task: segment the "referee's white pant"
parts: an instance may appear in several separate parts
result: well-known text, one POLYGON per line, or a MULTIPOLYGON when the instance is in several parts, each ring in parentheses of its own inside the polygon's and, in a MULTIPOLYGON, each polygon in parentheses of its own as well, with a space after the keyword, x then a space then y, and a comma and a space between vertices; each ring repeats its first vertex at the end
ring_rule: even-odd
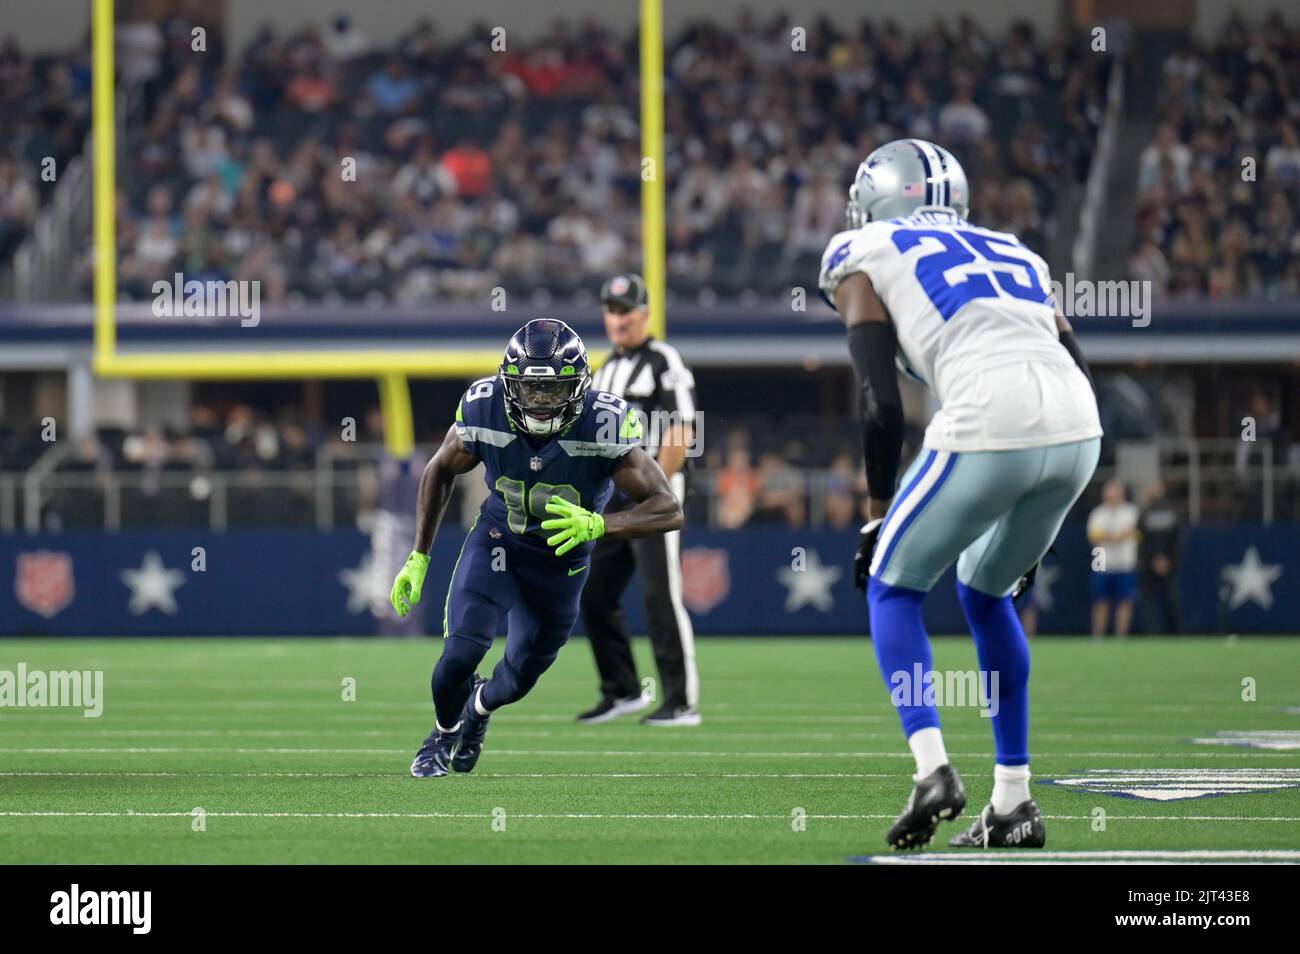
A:
MULTIPOLYGON (((634 571, 639 574, 650 637, 659 673, 659 702, 674 706, 698 706, 698 675, 695 658, 693 626, 683 603, 680 552, 680 530, 631 540, 600 540, 594 549, 588 578, 581 597, 581 610, 601 680, 601 692, 606 698, 623 699, 642 694, 621 599, 634 571)), ((669 481, 679 501, 685 493, 685 475, 677 472, 669 481)))

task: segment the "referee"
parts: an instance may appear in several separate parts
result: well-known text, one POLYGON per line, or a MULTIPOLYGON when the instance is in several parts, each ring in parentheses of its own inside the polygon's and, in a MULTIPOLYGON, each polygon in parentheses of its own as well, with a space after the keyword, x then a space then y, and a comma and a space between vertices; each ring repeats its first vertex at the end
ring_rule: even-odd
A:
MULTIPOLYGON (((578 716, 579 723, 596 724, 647 708, 652 698, 642 693, 620 600, 635 570, 640 574, 650 638, 659 671, 662 706, 640 720, 643 724, 662 726, 695 726, 700 724, 693 627, 682 601, 680 531, 629 540, 600 539, 594 549, 588 581, 582 592, 581 609, 601 680, 599 704, 578 716)), ((615 350, 593 379, 593 389, 619 395, 644 416, 647 449, 661 466, 680 501, 684 496, 686 447, 695 423, 694 378, 674 347, 649 337, 646 283, 638 274, 617 275, 604 284, 600 294, 606 333, 615 350)), ((630 506, 630 501, 616 493, 605 512, 613 512, 630 506)))

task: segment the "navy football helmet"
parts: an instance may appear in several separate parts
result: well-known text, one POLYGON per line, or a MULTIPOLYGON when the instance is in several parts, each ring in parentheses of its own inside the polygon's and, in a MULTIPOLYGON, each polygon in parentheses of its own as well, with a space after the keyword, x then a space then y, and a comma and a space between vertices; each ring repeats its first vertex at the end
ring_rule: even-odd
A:
POLYGON ((507 345, 499 371, 504 387, 504 397, 507 414, 515 426, 532 435, 546 437, 554 436, 564 431, 581 415, 585 397, 591 383, 591 371, 586 349, 580 337, 564 322, 554 319, 539 318, 528 322, 514 334, 507 345))

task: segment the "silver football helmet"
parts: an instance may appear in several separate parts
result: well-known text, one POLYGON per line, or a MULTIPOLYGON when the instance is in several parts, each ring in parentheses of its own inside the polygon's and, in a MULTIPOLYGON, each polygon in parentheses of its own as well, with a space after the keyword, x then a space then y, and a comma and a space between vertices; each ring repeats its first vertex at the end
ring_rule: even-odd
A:
POLYGON ((954 156, 943 148, 924 140, 904 139, 890 142, 874 150, 859 166, 850 189, 846 215, 850 228, 858 228, 870 222, 909 215, 926 208, 950 209, 964 220, 969 213, 969 187, 965 172, 954 156))

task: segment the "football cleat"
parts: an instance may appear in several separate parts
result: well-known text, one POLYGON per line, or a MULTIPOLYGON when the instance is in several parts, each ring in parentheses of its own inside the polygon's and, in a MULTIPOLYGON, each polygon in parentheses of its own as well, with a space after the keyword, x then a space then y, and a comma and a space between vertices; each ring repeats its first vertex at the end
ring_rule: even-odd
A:
POLYGON ((906 849, 923 847, 931 841, 940 821, 956 819, 965 807, 966 795, 959 775, 951 765, 944 765, 917 781, 904 809, 887 834, 887 843, 894 849, 906 849))
POLYGON ((439 777, 447 775, 456 748, 460 741, 461 731, 459 727, 453 732, 441 731, 435 723, 435 728, 426 739, 417 753, 410 767, 411 775, 418 778, 439 777))
POLYGON ((583 712, 577 716, 577 722, 581 724, 593 725, 610 721, 621 716, 638 712, 643 710, 649 706, 651 699, 647 694, 618 699, 604 697, 592 708, 583 712))
POLYGON ((640 720, 643 725, 658 726, 694 727, 700 725, 702 721, 699 711, 691 706, 674 706, 666 703, 653 713, 644 717, 640 720))
POLYGON ((1000 815, 995 813, 991 804, 986 806, 976 821, 965 831, 953 837, 949 843, 949 847, 1006 848, 1043 848, 1046 839, 1045 828, 1039 808, 1032 798, 1018 805, 1010 814, 1000 815))
POLYGON ((472 691, 463 710, 459 744, 452 759, 452 768, 458 773, 467 773, 473 770, 481 754, 490 716, 479 715, 474 703, 481 688, 487 681, 475 673, 472 691))

